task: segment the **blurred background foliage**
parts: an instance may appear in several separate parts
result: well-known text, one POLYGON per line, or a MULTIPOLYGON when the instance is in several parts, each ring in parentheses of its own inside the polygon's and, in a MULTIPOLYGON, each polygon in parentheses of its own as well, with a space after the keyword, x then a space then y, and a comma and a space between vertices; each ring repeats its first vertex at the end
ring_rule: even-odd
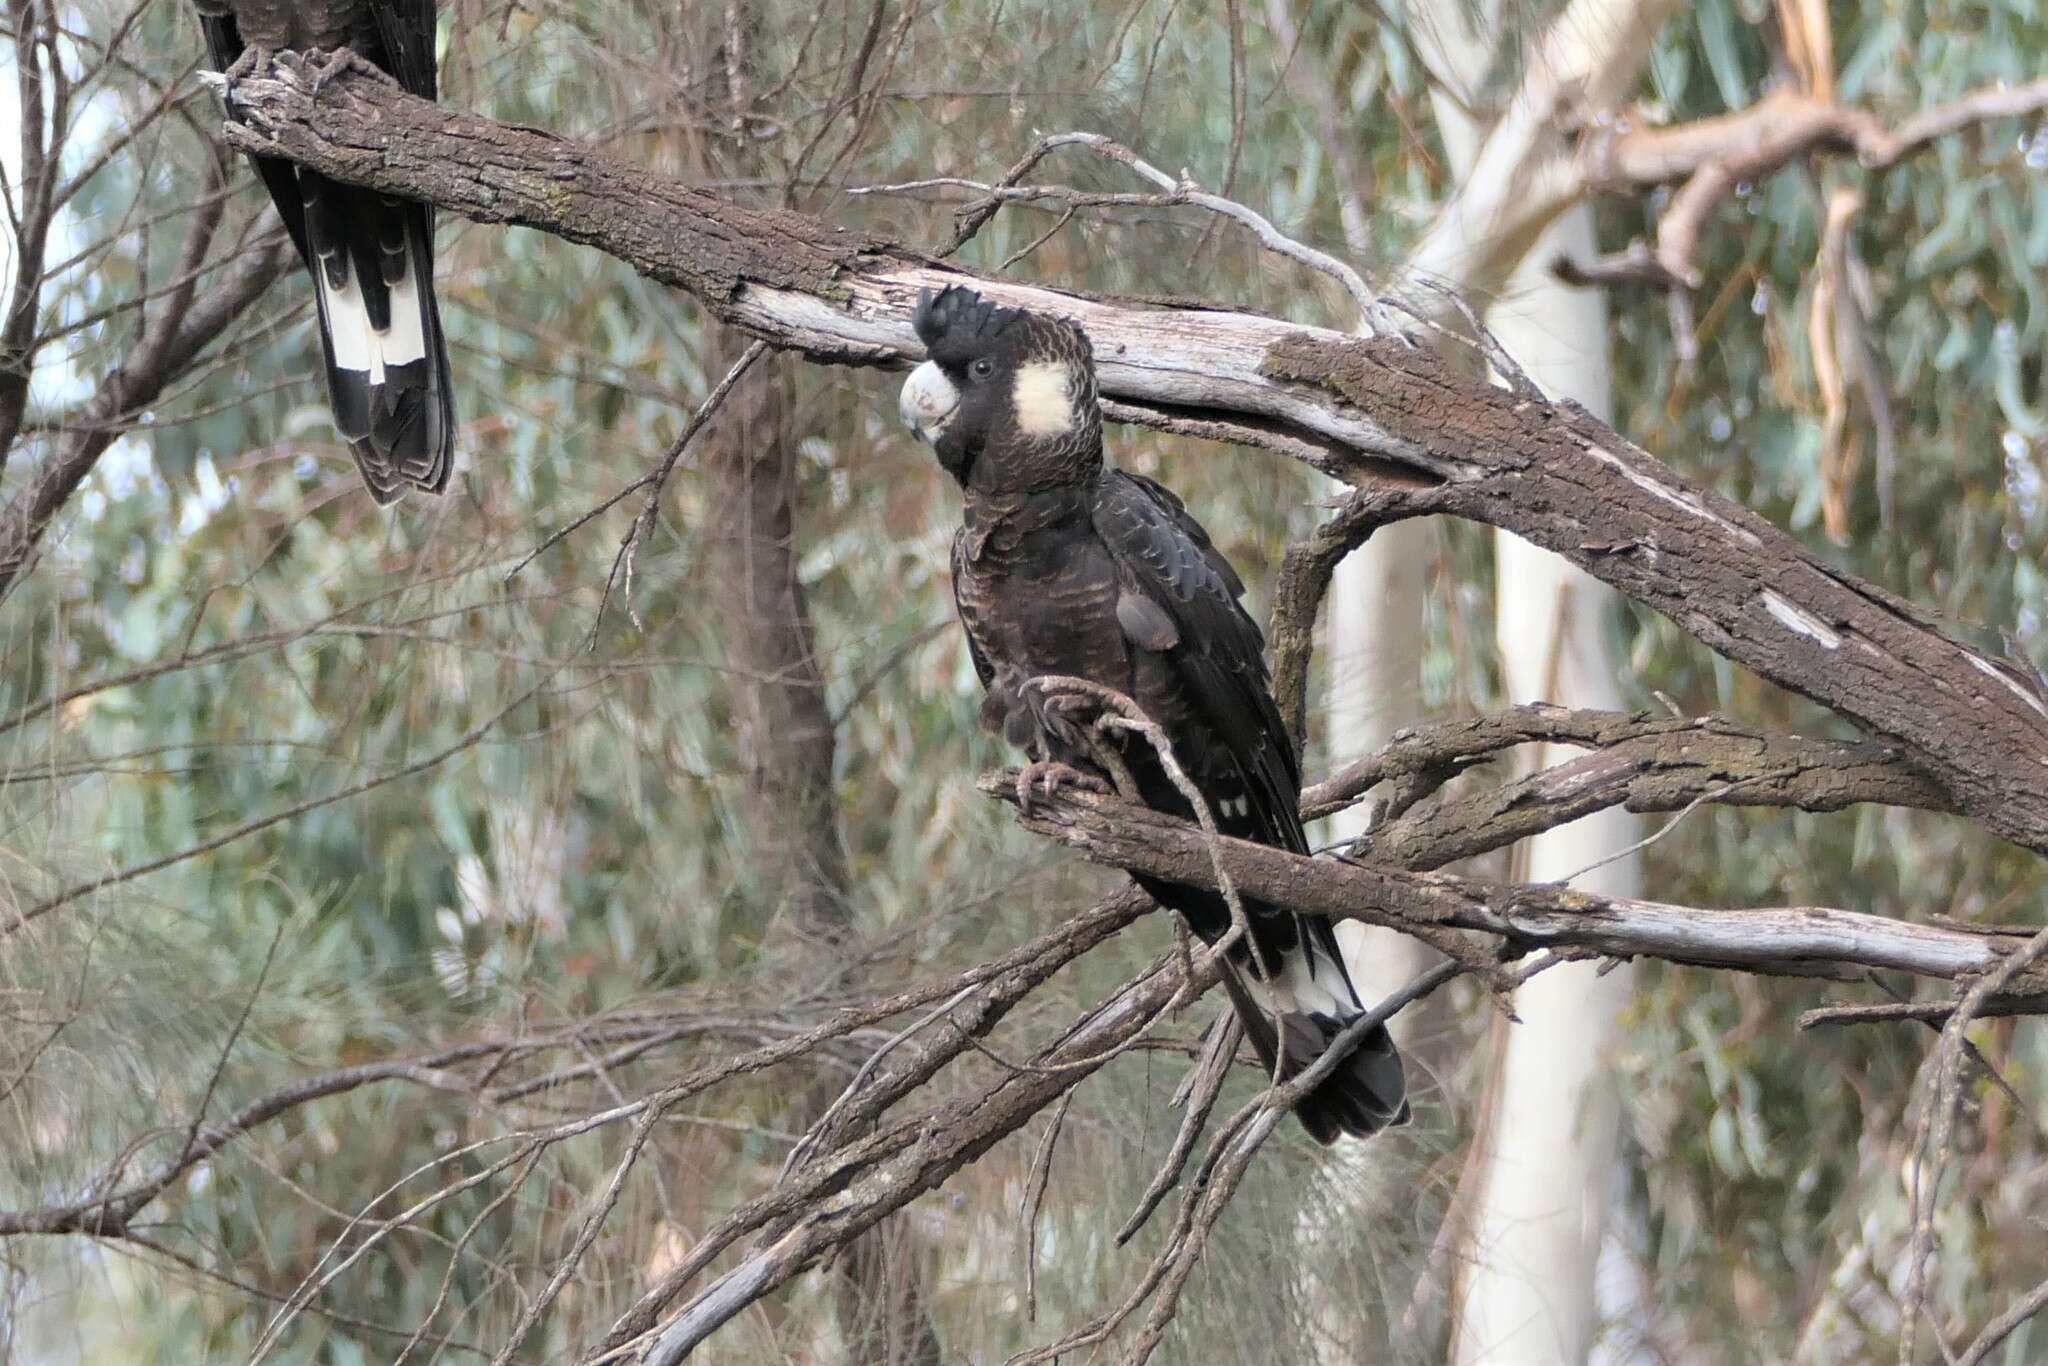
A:
MULTIPOLYGON (((895 376, 773 360, 797 435, 798 562, 837 743, 831 794, 847 856, 846 907, 873 975, 835 981, 749 883, 750 828, 733 723, 732 632, 705 540, 729 512, 686 453, 631 581, 600 601, 634 498, 507 574, 540 540, 648 469, 728 363, 696 307, 605 257, 535 233, 444 222, 440 278, 468 464, 448 498, 374 510, 328 425, 303 277, 273 288, 200 378, 163 399, 99 464, 36 573, 0 608, 0 848, 19 909, 308 805, 205 854, 73 898, 0 946, 0 1191, 8 1208, 64 1197, 125 1151, 160 1155, 205 1100, 212 1115, 309 1073, 568 1019, 668 1010, 736 1018, 583 1084, 496 1111, 424 1086, 365 1086, 258 1130, 152 1207, 148 1247, 14 1240, 0 1342, 16 1361, 236 1360, 373 1195, 396 1204, 494 1160, 494 1135, 600 1106, 871 989, 983 960, 1116 884, 1019 834, 971 781, 1008 757, 984 734, 945 579, 954 495, 895 420, 895 376)), ((1371 205, 1366 272, 1391 268, 1450 189, 1403 6, 1313 6, 1296 17, 1351 142, 1338 152, 1284 81, 1290 54, 1256 11, 1149 0, 765 4, 747 9, 751 88, 731 111, 725 6, 456 0, 442 8, 444 100, 602 145, 628 160, 934 247, 951 235, 952 190, 853 196, 851 187, 1002 172, 1044 131, 1100 130, 1334 250, 1345 244, 1331 157, 1347 157, 1371 205)), ((1682 355, 1661 298, 1615 293, 1618 426, 1971 638, 2044 657, 2048 129, 2005 121, 1958 135, 1883 177, 1829 162, 1743 188, 1705 237, 1696 359, 1682 355), (1828 189, 1856 184, 1868 202, 1854 226, 1899 452, 1881 519, 1869 408, 1851 417, 1864 453, 1842 545, 1823 533, 1822 421, 1807 328, 1828 189)), ((1628 1212, 1614 1252, 1641 1291, 1608 1340, 1613 1361, 1867 1360, 1893 1350, 1910 1155, 1903 1111, 1933 1034, 1908 1025, 1797 1033, 1817 985, 1675 969, 1649 974, 1620 1072, 1629 1106, 1628 1212)), ((1313 1267, 1295 1261, 1327 1175, 1292 1129, 1224 1220, 1165 1360, 1298 1361, 1329 1339, 1361 1357, 1426 1360, 1434 1332, 1403 1320, 1458 1166, 1490 1007, 1464 999, 1446 1055, 1475 1059, 1422 1082, 1418 1123, 1372 1146, 1416 1203, 1362 1227, 1316 1225, 1313 1267)), ((236 234, 263 232, 271 212, 242 161, 223 155, 186 5, 85 0, 61 9, 73 64, 118 41, 122 62, 78 96, 77 166, 129 125, 149 127, 92 175, 64 218, 47 312, 80 325, 37 358, 37 411, 61 413, 116 361, 134 325, 133 296, 165 273, 208 165, 226 167, 236 234)), ((1037 1323, 1025 1318, 1018 1204, 1042 1121, 911 1211, 948 1360, 998 1361, 1117 1296, 1158 1229, 1119 1251, 1110 1237, 1172 1135, 1179 1054, 1139 1051, 1084 1086, 1064 1129, 1036 1246, 1037 1323)), ((520 1185, 482 1184, 339 1273, 268 1359, 378 1362, 425 1319, 451 1361, 501 1340, 618 1156, 621 1132, 555 1146, 520 1185)), ((1647 851, 1658 896, 1713 904, 1838 903, 1901 917, 2037 921, 2048 882, 2041 864, 1952 820, 1876 809, 1822 817, 1706 808, 1647 851)), ((711 1091, 667 1129, 526 1359, 552 1360, 588 1341, 711 1220, 771 1178, 787 1145, 787 1097, 814 1081, 771 1074, 711 1091)), ((961 252, 969 265, 1085 289, 1182 295, 1345 327, 1342 293, 1198 214, 1014 207, 961 252)), ((1977 1323, 2043 1275, 2040 1030, 1997 1020, 1976 1036, 2030 1106, 1983 1087, 1944 1211, 1940 1320, 1977 1323)), ((2048 14, 2037 0, 1833 6, 1841 96, 1891 117, 2048 66, 2048 14)), ((1313 527, 1331 490, 1281 458, 1112 430, 1114 457, 1182 491, 1263 599, 1285 544, 1313 527)), ((1640 95, 1644 117, 1687 121, 1751 103, 1783 75, 1760 3, 1701 0, 1666 27, 1640 95)), ((1434 565, 1426 703, 1443 716, 1496 705, 1486 537, 1446 526, 1434 565)), ((1840 727, 1641 612, 1625 623, 1635 698, 1819 734, 1840 727)), ((1068 972, 997 1032, 997 1048, 1023 1052, 1168 942, 1150 921, 1068 972)), ((718 1360, 834 1359, 818 1275, 713 1341, 718 1360)), ((1602 206, 1605 248, 1653 227, 1662 194, 1602 206)), ((1055 158, 1039 174, 1088 189, 1134 189, 1113 164, 1055 158)), ((1505 16, 1534 34, 1548 7, 1505 16)), ((1185 1043, 1209 1009, 1165 1031, 1185 1043)))

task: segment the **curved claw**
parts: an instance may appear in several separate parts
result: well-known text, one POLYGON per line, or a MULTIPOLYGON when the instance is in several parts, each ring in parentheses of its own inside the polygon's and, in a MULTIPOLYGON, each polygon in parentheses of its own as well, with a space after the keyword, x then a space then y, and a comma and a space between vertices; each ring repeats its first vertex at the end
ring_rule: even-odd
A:
POLYGON ((317 100, 332 81, 344 73, 353 73, 389 81, 391 76, 351 48, 341 47, 326 54, 311 66, 312 76, 310 94, 317 100))
POLYGON ((1052 798, 1062 786, 1070 786, 1093 792, 1108 793, 1109 785, 1097 776, 1060 761, 1034 761, 1020 770, 1016 782, 1016 792, 1020 810, 1027 815, 1032 813, 1035 800, 1052 798))
POLYGON ((1072 714, 1099 709, 1101 704, 1097 699, 1087 694, 1078 692, 1054 692, 1045 694, 1043 704, 1046 711, 1065 717, 1072 714))

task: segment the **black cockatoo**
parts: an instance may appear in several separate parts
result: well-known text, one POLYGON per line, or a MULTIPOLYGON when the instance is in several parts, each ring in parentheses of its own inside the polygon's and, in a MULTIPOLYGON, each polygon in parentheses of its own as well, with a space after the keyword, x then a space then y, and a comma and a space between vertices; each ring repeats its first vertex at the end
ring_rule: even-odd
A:
MULTIPOLYGON (((1182 768, 1205 797, 1223 833, 1306 854, 1308 847, 1299 813, 1300 761, 1270 690, 1261 631, 1240 603, 1242 582, 1177 497, 1153 480, 1105 467, 1092 349, 1080 328, 1057 318, 995 306, 956 286, 921 300, 914 324, 930 355, 903 385, 901 409, 964 491, 964 524, 953 545, 953 588, 974 665, 988 693, 982 716, 1056 776, 1063 770, 1099 777, 1079 725, 1029 682, 1045 675, 1075 675, 1124 693, 1163 729, 1182 768)), ((1314 1062, 1342 1026, 1363 1012, 1328 921, 1246 901, 1252 941, 1235 946, 1224 978, 1247 1035, 1267 1067, 1284 1079, 1314 1062)), ((1403 1065, 1386 1030, 1380 1027, 1297 1107, 1304 1126, 1322 1143, 1345 1133, 1362 1136, 1407 1119, 1403 1065)), ((1231 928, 1227 903, 1215 892, 1140 877, 1143 886, 1211 943, 1231 928)), ((1193 814, 1144 738, 1126 735, 1113 742, 1148 805, 1187 817, 1193 814)))
MULTIPOLYGON (((299 253, 314 277, 327 384, 335 420, 375 500, 388 504, 410 487, 440 493, 450 477, 454 420, 448 358, 432 287, 433 237, 431 212, 422 205, 339 183, 282 159, 255 156, 253 160, 299 253)), ((436 97, 435 17, 433 0, 195 0, 212 65, 226 72, 247 52, 354 53, 418 96, 436 97)))

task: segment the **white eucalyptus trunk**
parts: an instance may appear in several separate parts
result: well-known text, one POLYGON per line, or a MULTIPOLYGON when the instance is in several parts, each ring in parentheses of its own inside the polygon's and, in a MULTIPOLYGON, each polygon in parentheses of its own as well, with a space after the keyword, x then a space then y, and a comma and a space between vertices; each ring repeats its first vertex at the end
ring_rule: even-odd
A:
MULTIPOLYGON (((1614 1193, 1619 1110, 1603 1075, 1633 974, 1567 964, 1531 981, 1515 1002, 1522 1025, 1498 1030, 1494 1077, 1474 1122, 1475 1144, 1439 1246, 1461 1270, 1451 1308, 1449 1360, 1456 1363, 1576 1363, 1589 1359, 1605 1302, 1630 1298, 1625 1290, 1598 1291, 1602 1246, 1614 1193)), ((1497 121, 1482 117, 1481 91, 1499 27, 1492 3, 1418 0, 1411 33, 1433 78, 1432 108, 1460 185, 1394 283, 1398 292, 1424 302, 1421 279, 1450 286, 1484 307, 1506 272, 1512 281, 1487 318, 1507 349, 1550 394, 1573 398, 1605 417, 1612 407, 1605 300, 1598 292, 1565 290, 1547 269, 1560 250, 1588 260, 1596 254, 1590 210, 1582 204, 1550 219, 1571 195, 1547 190, 1570 183, 1568 138, 1550 120, 1558 83, 1598 87, 1603 101, 1634 84, 1652 36, 1677 0, 1572 0, 1555 22, 1497 121)), ((1331 750, 1340 758, 1366 752, 1420 717, 1423 569, 1432 528, 1412 524, 1385 529, 1337 572, 1329 621, 1331 750)), ((1613 595, 1557 557, 1497 534, 1497 637, 1509 700, 1549 699, 1577 706, 1615 707, 1620 701, 1609 631, 1613 595)), ((1518 852, 1529 878, 1559 878, 1612 857, 1635 839, 1632 817, 1611 811, 1548 834, 1518 852)), ((1339 933, 1361 993, 1384 995, 1422 966, 1423 946, 1347 925, 1339 933)), ((1638 890, 1636 860, 1627 855, 1584 875, 1579 885, 1625 896, 1638 890)), ((1360 1212, 1386 1195, 1366 1175, 1372 1165, 1347 1154, 1333 1159, 1329 1174, 1360 1192, 1360 1212)), ((1445 1268, 1434 1255, 1414 1293, 1439 1295, 1445 1268)), ((1440 1321, 1429 1304, 1412 1327, 1440 1321)), ((1333 830, 1355 834, 1363 812, 1333 830)))
MULTIPOLYGON (((1420 519, 1379 529, 1361 549, 1346 558, 1333 575, 1325 651, 1330 675, 1325 706, 1331 761, 1342 763, 1382 747, 1396 731, 1422 720, 1420 661, 1424 652, 1423 595, 1429 561, 1435 553, 1436 527, 1420 519)), ((1430 955, 1421 942, 1392 930, 1346 922, 1336 929, 1350 972, 1363 1000, 1374 1001, 1398 989, 1426 966, 1430 955)), ((1362 806, 1339 813, 1328 822, 1332 839, 1348 839, 1364 832, 1370 809, 1362 806)), ((1389 1027, 1399 1042, 1418 1015, 1412 1010, 1394 1018, 1389 1027)))
MULTIPOLYGON (((1602 976, 1594 964, 1566 964, 1543 973, 1519 990, 1514 1006, 1521 1023, 1498 1029, 1490 1112, 1475 1118, 1475 1155, 1461 1203, 1467 1228, 1450 1361, 1542 1366, 1588 1361, 1600 1326, 1599 1267, 1616 1184, 1618 1098, 1607 1071, 1635 974, 1625 965, 1602 976)), ((1613 593, 1555 556, 1506 533, 1497 536, 1496 635, 1509 702, 1549 700, 1576 707, 1615 708, 1623 705, 1611 632, 1613 593)), ((1546 264, 1562 251, 1584 260, 1594 254, 1590 209, 1581 205, 1554 224, 1522 264, 1508 298, 1488 315, 1492 329, 1546 391, 1610 416, 1611 385, 1605 300, 1598 291, 1567 289, 1550 276, 1546 264)), ((1578 874, 1574 885, 1612 895, 1635 896, 1641 886, 1636 855, 1623 852, 1637 839, 1634 817, 1612 809, 1526 842, 1519 876, 1542 882, 1578 874)), ((1550 764, 1565 756, 1545 751, 1530 761, 1550 764)))

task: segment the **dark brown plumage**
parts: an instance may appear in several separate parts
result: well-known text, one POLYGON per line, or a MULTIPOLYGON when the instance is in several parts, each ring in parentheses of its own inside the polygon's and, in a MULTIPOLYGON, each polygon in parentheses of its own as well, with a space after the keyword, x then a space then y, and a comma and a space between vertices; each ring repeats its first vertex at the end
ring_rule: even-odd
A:
MULTIPOLYGON (((1039 761, 1092 770, 1086 742, 1071 720, 1047 706, 1029 680, 1054 673, 1078 676, 1126 694, 1166 731, 1178 760, 1208 802, 1223 832, 1301 853, 1309 852, 1299 813, 1300 762, 1271 694, 1260 630, 1240 604, 1243 584, 1178 498, 1155 481, 1104 467, 1092 353, 1084 333, 1064 320, 995 307, 968 290, 954 288, 922 301, 915 323, 931 357, 905 384, 902 408, 964 490, 964 523, 952 550, 955 593, 975 667, 988 691, 983 718, 1039 761)), ((1235 949, 1225 983, 1255 1049, 1284 1079, 1314 1061, 1344 1023, 1362 1013, 1328 922, 1248 901, 1252 943, 1235 949)), ((1370 1133, 1407 1117, 1402 1066, 1389 1035, 1377 1028, 1297 1110, 1317 1140, 1370 1133)), ((1213 892, 1140 878, 1149 891, 1212 943, 1230 929, 1227 904, 1213 892)), ((1126 736, 1118 747, 1148 806, 1192 816, 1147 741, 1126 736)))
MULTIPOLYGON (((421 205, 335 182, 280 158, 252 158, 299 254, 313 275, 327 384, 335 419, 375 500, 388 504, 410 487, 440 493, 450 477, 455 422, 447 352, 432 287, 433 240, 431 211, 421 205)), ((309 55, 347 50, 391 75, 409 92, 431 99, 436 95, 434 0, 195 0, 212 65, 229 72, 246 53, 288 50, 309 55)))

